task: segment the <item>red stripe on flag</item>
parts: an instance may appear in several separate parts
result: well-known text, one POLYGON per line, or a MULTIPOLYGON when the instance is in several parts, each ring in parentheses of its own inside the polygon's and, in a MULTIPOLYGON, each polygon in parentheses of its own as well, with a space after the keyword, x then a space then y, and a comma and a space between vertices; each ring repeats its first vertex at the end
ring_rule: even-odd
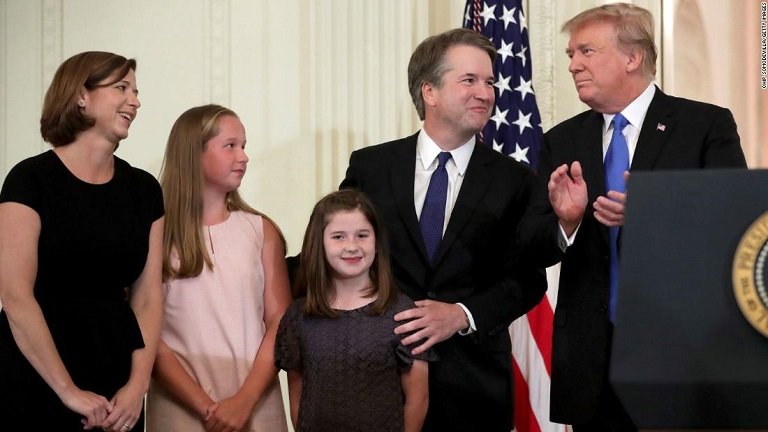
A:
POLYGON ((540 303, 528 312, 527 316, 532 335, 544 360, 548 375, 551 375, 552 333, 553 335, 553 310, 546 295, 540 302, 540 303))
POLYGON ((531 405, 527 382, 513 356, 512 358, 515 408, 514 413, 514 422, 516 430, 522 432, 541 432, 537 419, 531 405))

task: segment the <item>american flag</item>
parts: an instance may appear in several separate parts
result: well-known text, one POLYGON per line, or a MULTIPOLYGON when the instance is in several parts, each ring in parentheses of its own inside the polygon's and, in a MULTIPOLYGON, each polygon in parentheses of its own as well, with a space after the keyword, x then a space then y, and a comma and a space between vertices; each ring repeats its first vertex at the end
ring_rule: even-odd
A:
POLYGON ((472 29, 489 38, 497 48, 497 57, 494 64, 496 103, 492 117, 483 130, 483 141, 495 149, 535 168, 537 164, 542 134, 541 121, 532 84, 532 69, 528 39, 528 33, 522 8, 521 0, 467 0, 464 19, 464 27, 472 29))
MULTIPOLYGON (((535 169, 538 162, 538 155, 542 138, 541 118, 537 107, 532 82, 532 68, 527 28, 521 0, 467 0, 464 18, 464 27, 472 29, 488 37, 497 48, 497 57, 494 65, 496 102, 493 114, 483 131, 483 141, 497 150, 527 164, 535 169)), ((549 406, 553 312, 556 301, 556 289, 549 289, 543 300, 525 316, 518 319, 510 327, 515 393, 514 421, 517 432, 563 432, 567 427, 549 422, 549 406)))

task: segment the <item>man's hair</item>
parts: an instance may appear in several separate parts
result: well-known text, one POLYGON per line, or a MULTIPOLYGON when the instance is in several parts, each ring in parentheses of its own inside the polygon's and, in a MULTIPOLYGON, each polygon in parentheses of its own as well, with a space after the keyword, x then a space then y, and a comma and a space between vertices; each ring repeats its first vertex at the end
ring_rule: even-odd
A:
POLYGON ((614 24, 617 47, 625 52, 635 48, 643 51, 643 71, 653 77, 656 72, 657 49, 654 40, 654 26, 652 13, 645 9, 628 3, 614 3, 592 8, 582 12, 564 23, 561 28, 562 32, 572 33, 587 25, 599 22, 614 24))
POLYGON ((442 87, 442 78, 444 73, 448 71, 448 66, 445 61, 445 53, 451 48, 458 45, 463 45, 476 47, 486 52, 493 63, 496 55, 496 48, 484 35, 468 29, 460 28, 447 31, 427 38, 418 45, 411 56, 408 67, 408 83, 410 93, 420 119, 425 120, 425 108, 421 88, 424 83, 429 83, 438 88, 442 87))

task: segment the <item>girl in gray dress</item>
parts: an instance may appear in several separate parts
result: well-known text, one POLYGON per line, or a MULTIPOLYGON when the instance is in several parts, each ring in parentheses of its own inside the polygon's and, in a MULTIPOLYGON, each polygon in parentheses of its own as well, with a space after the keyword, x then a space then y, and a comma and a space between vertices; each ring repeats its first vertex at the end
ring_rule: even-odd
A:
POLYGON ((420 431, 427 410, 428 400, 428 362, 433 354, 429 352, 414 357, 400 341, 406 335, 396 335, 393 315, 415 306, 406 296, 397 293, 391 273, 385 239, 371 203, 360 191, 344 190, 329 194, 316 204, 305 234, 296 289, 304 295, 293 303, 281 321, 278 331, 275 357, 277 366, 288 372, 291 417, 297 431, 420 431))

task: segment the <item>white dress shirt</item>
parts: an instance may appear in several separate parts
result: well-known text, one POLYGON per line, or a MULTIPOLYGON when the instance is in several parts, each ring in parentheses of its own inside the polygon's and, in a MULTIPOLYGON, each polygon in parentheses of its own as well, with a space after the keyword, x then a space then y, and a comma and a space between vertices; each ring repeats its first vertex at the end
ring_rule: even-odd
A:
MULTIPOLYGON (((437 157, 443 150, 422 129, 417 139, 417 145, 414 186, 414 202, 416 213, 420 219, 428 187, 431 177, 438 165, 437 157)), ((448 176, 448 185, 443 232, 444 233, 457 198, 467 169, 470 158, 476 144, 474 136, 468 141, 456 149, 450 151, 451 157, 446 164, 446 168, 448 176)))
MULTIPOLYGON (((640 95, 621 111, 621 114, 629 121, 622 132, 625 137, 628 146, 630 167, 633 159, 644 120, 651 102, 655 93, 655 85, 652 81, 648 86, 640 95)), ((612 120, 617 113, 608 114, 603 112, 604 121, 602 138, 603 142, 602 149, 604 159, 608 149, 613 131, 612 120)), ((568 247, 573 244, 578 228, 566 239, 568 247)), ((561 237, 565 237, 565 232, 560 225, 560 231, 561 237)))
MULTIPOLYGON (((437 168, 439 163, 437 157, 443 151, 422 128, 417 138, 417 146, 415 166, 414 189, 414 204, 417 216, 420 219, 428 187, 432 174, 437 168)), ((474 136, 469 140, 456 149, 450 151, 452 157, 446 163, 446 169, 448 176, 448 186, 443 231, 443 235, 449 222, 451 213, 456 201, 472 154, 477 141, 474 136)), ((472 314, 463 303, 456 303, 463 309, 469 323, 469 328, 458 333, 465 336, 477 330, 472 314)))
MULTIPOLYGON (((633 101, 620 112, 629 121, 622 132, 627 142, 629 153, 629 160, 631 165, 642 126, 649 107, 655 93, 655 86, 652 81, 647 88, 633 101)), ((616 113, 610 114, 604 113, 603 138, 603 158, 605 158, 610 142, 613 130, 612 120, 616 113)))

